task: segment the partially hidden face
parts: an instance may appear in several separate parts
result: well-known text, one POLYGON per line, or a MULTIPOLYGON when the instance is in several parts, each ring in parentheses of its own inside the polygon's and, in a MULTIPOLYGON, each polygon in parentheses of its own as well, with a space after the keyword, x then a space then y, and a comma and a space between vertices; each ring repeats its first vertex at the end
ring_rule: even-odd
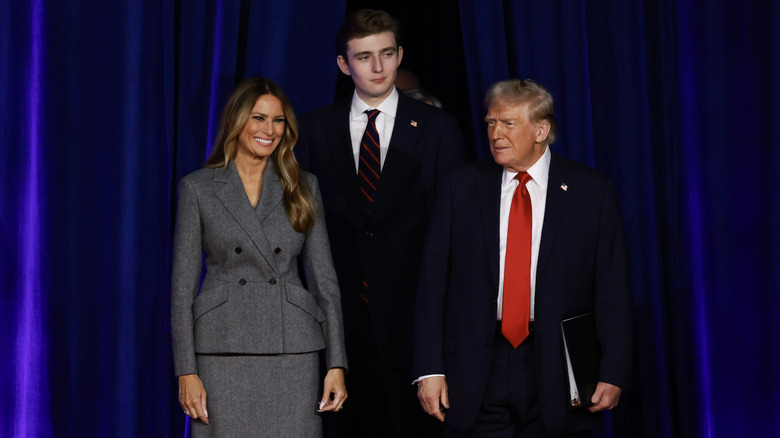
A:
POLYGON ((529 103, 514 103, 498 101, 490 105, 486 118, 490 149, 494 159, 501 166, 514 172, 521 172, 526 170, 538 161, 544 153, 546 146, 545 141, 549 132, 549 122, 533 122, 529 120, 528 111, 529 103))
POLYGON ((281 102, 277 97, 270 94, 260 95, 256 101, 243 128, 239 138, 240 146, 237 153, 253 159, 269 157, 278 145, 284 133, 286 122, 281 102))
POLYGON ((337 57, 337 62, 341 71, 353 79, 358 96, 369 105, 381 103, 392 91, 398 68, 401 62, 403 51, 402 47, 398 46, 393 33, 388 31, 359 38, 348 40, 346 59, 342 56, 337 57))

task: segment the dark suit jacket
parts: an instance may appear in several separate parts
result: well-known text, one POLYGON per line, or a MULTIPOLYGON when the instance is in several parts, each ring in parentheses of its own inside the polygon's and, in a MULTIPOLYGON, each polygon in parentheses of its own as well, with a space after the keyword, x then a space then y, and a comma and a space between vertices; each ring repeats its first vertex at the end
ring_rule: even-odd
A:
POLYGON ((346 336, 349 345, 350 334, 366 329, 355 324, 355 316, 369 306, 375 340, 381 357, 389 365, 400 368, 410 368, 412 317, 418 278, 420 254, 434 198, 437 180, 448 170, 463 160, 462 138, 454 117, 440 110, 399 93, 398 107, 391 141, 382 172, 380 185, 372 214, 368 218, 364 212, 364 202, 359 190, 349 129, 349 116, 351 97, 303 116, 300 122, 300 139, 294 150, 301 167, 314 173, 319 179, 332 251, 341 290, 346 336))
MULTIPOLYGON (((611 182, 593 170, 553 154, 550 165, 545 215, 539 253, 535 298, 535 356, 541 409, 547 429, 553 433, 566 433, 595 426, 600 417, 578 412, 568 412, 568 383, 559 327, 562 319, 594 311, 603 352, 599 380, 624 387, 629 386, 632 354, 631 313, 624 243, 619 214, 611 182)), ((496 320, 499 262, 499 217, 502 168, 490 159, 457 168, 443 183, 439 192, 424 250, 415 321, 415 352, 413 375, 446 374, 451 409, 444 420, 454 428, 465 429, 471 426, 483 397, 489 373, 496 320)))

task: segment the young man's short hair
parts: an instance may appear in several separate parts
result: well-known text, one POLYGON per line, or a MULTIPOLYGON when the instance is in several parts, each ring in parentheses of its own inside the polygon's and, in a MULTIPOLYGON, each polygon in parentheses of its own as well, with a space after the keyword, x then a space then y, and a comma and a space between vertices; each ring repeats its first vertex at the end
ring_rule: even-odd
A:
POLYGON ((392 17, 387 12, 380 10, 366 9, 362 9, 349 14, 337 32, 335 46, 337 54, 347 59, 347 45, 350 40, 385 32, 392 32, 395 38, 396 46, 400 45, 399 32, 400 25, 398 21, 392 17))

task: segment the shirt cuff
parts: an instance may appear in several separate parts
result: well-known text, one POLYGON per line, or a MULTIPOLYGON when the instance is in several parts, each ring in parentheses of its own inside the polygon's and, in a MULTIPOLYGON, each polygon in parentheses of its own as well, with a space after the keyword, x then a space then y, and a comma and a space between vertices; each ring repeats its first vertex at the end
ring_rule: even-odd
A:
POLYGON ((418 384, 423 380, 430 377, 435 377, 439 376, 441 377, 445 377, 445 375, 443 374, 428 374, 430 375, 425 375, 418 378, 412 382, 412 385, 414 385, 418 384))

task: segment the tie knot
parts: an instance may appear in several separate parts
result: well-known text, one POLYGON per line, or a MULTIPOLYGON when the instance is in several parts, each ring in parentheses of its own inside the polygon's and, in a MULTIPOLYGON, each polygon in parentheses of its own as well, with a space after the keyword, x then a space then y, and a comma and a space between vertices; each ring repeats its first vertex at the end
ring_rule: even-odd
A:
POLYGON ((517 174, 514 179, 518 180, 520 184, 520 186, 524 186, 528 181, 532 180, 532 177, 528 173, 524 171, 517 174))
POLYGON ((378 109, 368 109, 363 112, 367 114, 369 122, 375 119, 377 119, 376 118, 380 112, 378 109))

